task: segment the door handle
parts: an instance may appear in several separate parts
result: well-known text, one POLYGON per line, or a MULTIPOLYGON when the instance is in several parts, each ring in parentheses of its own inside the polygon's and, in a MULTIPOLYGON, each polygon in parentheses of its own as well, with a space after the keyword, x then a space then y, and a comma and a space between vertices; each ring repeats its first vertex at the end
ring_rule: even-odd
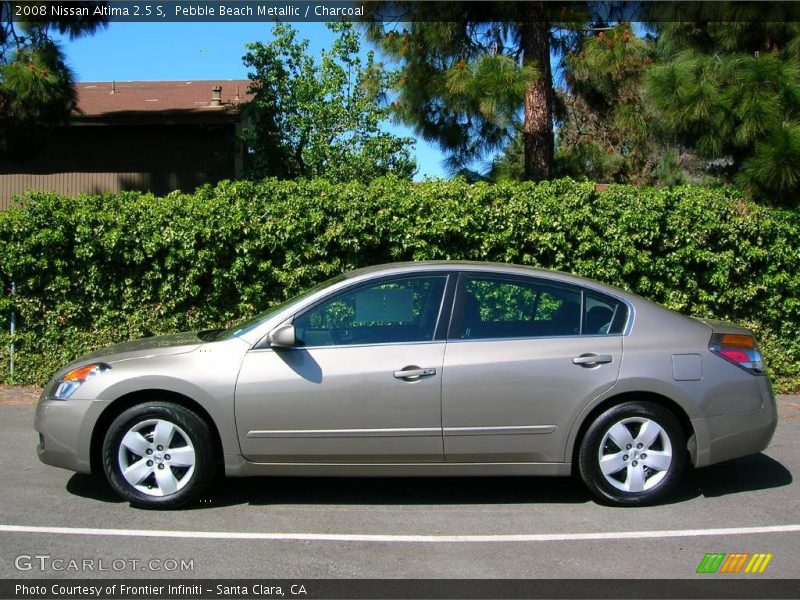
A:
POLYGON ((588 367, 601 364, 610 363, 613 361, 613 357, 609 355, 585 354, 572 359, 573 364, 588 367))
POLYGON ((407 367, 401 370, 394 371, 393 376, 398 379, 411 380, 416 380, 424 377, 436 375, 436 368, 430 368, 407 367))

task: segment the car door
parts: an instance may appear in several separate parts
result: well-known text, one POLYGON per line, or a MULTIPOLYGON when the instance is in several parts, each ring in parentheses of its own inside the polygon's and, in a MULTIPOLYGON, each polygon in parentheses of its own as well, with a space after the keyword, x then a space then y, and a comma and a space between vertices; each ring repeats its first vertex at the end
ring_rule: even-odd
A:
POLYGON ((561 462, 565 460, 565 442, 572 420, 582 406, 614 384, 618 376, 622 354, 621 332, 627 320, 627 306, 623 303, 573 286, 535 277, 465 272, 460 277, 453 320, 444 362, 442 408, 445 455, 448 462, 561 462))
POLYGON ((438 272, 373 280, 341 291, 293 317, 298 347, 253 349, 246 356, 238 378, 235 400, 236 422, 243 456, 256 462, 318 462, 341 463, 392 462, 440 462, 444 459, 441 426, 441 377, 446 337, 445 292, 449 289, 451 298, 455 281, 448 287, 449 274, 438 272))

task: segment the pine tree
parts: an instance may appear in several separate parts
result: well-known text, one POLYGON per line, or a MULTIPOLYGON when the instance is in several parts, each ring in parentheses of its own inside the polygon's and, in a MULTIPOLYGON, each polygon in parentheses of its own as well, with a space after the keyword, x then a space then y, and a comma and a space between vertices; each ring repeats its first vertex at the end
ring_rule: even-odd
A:
MULTIPOLYGON (((566 52, 560 65, 563 76, 555 90, 556 144, 554 172, 558 175, 603 182, 610 181, 652 183, 665 150, 654 140, 654 128, 644 97, 642 84, 648 65, 652 63, 652 39, 637 36, 630 23, 623 22, 613 26, 598 24, 573 37, 570 49, 566 52)), ((516 138, 493 161, 491 179, 515 179, 519 177, 523 158, 521 139, 516 138)))
POLYGON ((470 169, 471 165, 506 147, 519 133, 524 156, 524 174, 527 179, 542 180, 552 176, 554 146, 553 135, 554 100, 550 52, 560 47, 560 39, 546 2, 441 3, 406 2, 402 6, 410 12, 424 12, 425 21, 406 23, 403 30, 379 21, 369 27, 369 37, 401 65, 397 99, 393 106, 394 114, 399 120, 412 126, 424 139, 436 142, 447 154, 450 171, 479 175, 470 169))
MULTIPOLYGON (((647 95, 656 117, 672 141, 685 146, 706 160, 707 169, 717 173, 722 179, 738 183, 753 194, 766 200, 796 203, 800 183, 800 22, 761 21, 747 11, 764 10, 748 5, 739 12, 729 7, 699 5, 697 14, 683 15, 683 22, 655 22, 653 27, 658 37, 656 48, 661 63, 652 68, 647 79, 647 95)), ((771 4, 770 10, 781 10, 771 4)))
POLYGON ((650 40, 637 36, 629 23, 621 23, 614 27, 600 28, 582 39, 577 50, 568 52, 564 60, 564 78, 567 88, 558 91, 563 113, 557 132, 557 163, 559 173, 576 177, 586 177, 595 181, 611 181, 645 183, 651 182, 654 165, 657 160, 658 150, 652 139, 651 119, 643 98, 642 83, 648 65, 652 62, 650 40))
MULTIPOLYGON (((66 120, 77 104, 73 83, 74 77, 66 62, 63 52, 53 38, 54 32, 73 39, 94 33, 108 23, 100 18, 71 18, 67 20, 36 20, 21 23, 13 18, 14 3, 0 1, 0 155, 20 159, 40 142, 41 127, 60 123, 66 120)), ((73 4, 89 8, 90 15, 95 7, 108 2, 77 2, 73 4)), ((28 2, 28 6, 46 6, 48 2, 28 2)))

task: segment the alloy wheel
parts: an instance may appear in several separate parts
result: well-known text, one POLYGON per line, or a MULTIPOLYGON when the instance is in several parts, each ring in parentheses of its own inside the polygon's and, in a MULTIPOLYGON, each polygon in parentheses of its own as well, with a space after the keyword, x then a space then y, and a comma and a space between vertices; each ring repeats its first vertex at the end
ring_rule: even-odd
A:
POLYGON ((124 479, 136 490, 150 496, 170 496, 185 487, 191 479, 195 469, 196 461, 195 448, 188 434, 180 427, 166 419, 147 419, 137 423, 128 430, 120 442, 118 454, 119 468, 124 479))
POLYGON ((599 446, 598 455, 599 466, 605 480, 616 489, 626 492, 641 492, 654 489, 664 480, 673 462, 673 450, 671 441, 665 429, 654 420, 642 417, 629 417, 617 421, 606 431, 599 446))

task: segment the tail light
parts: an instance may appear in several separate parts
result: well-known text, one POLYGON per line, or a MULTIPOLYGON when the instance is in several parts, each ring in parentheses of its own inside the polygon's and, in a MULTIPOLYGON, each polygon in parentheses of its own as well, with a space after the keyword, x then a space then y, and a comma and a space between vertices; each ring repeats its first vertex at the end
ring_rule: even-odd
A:
POLYGON ((753 374, 764 374, 764 363, 753 336, 746 334, 717 334, 712 335, 709 347, 711 351, 724 359, 753 374))

